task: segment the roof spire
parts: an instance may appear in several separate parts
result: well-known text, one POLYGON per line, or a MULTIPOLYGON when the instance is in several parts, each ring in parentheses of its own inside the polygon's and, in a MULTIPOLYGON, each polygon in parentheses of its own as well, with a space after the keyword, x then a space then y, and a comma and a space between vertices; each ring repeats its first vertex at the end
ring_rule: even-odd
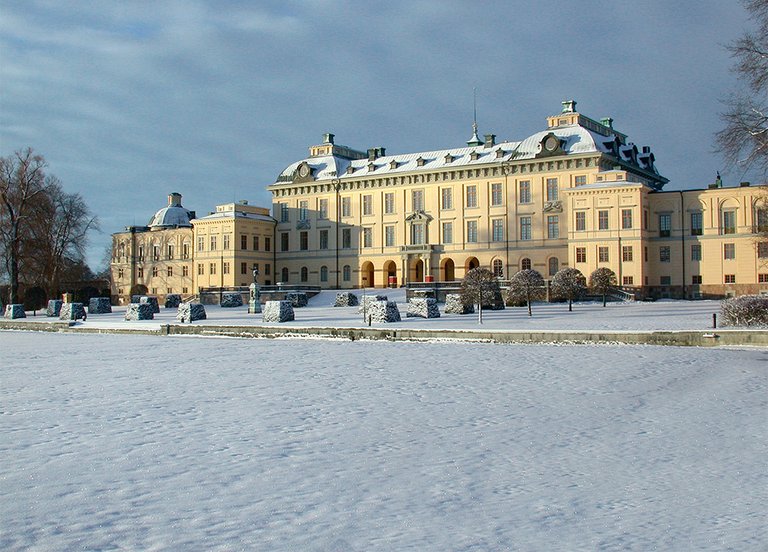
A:
POLYGON ((476 110, 476 87, 473 87, 473 124, 472 126, 473 130, 473 134, 469 141, 467 141, 467 146, 478 146, 483 144, 483 141, 480 140, 478 134, 478 130, 476 110))

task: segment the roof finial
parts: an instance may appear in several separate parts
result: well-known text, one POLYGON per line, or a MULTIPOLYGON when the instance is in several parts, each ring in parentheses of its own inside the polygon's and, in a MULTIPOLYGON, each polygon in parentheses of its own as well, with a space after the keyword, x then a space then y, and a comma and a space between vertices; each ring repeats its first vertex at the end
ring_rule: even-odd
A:
POLYGON ((473 87, 473 124, 472 126, 473 130, 473 134, 471 138, 467 143, 468 146, 478 146, 483 144, 478 135, 478 130, 476 110, 476 87, 473 87))

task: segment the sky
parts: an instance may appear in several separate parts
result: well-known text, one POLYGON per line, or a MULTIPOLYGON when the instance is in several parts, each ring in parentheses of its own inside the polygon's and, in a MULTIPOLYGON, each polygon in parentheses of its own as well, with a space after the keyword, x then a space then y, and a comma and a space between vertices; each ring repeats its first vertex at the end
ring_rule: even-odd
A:
POLYGON ((722 101, 739 86, 726 45, 752 26, 739 1, 708 2, 651 0, 641 2, 405 1, 211 1, 115 2, 0 0, 0 156, 28 147, 43 155, 67 192, 79 192, 100 220, 101 231, 90 236, 87 261, 97 271, 113 234, 128 225, 145 225, 173 191, 182 193, 184 206, 205 215, 218 204, 241 200, 268 207, 272 200, 266 188, 286 166, 307 156, 309 146, 320 143, 325 132, 335 133, 337 142, 361 150, 382 145, 390 155, 463 146, 471 136, 475 88, 479 133, 495 133, 499 140, 519 140, 546 128, 546 117, 560 112, 562 100, 576 99, 578 111, 593 118, 612 117, 616 128, 639 146, 651 146, 660 173, 671 180, 665 189, 704 188, 720 170, 726 186, 757 177, 726 167, 715 150, 714 135, 721 127, 722 101))

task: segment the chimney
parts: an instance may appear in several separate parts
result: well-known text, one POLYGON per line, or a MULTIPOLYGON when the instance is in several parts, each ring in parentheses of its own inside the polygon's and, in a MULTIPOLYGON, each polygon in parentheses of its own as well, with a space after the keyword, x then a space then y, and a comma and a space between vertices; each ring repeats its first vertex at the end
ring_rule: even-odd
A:
POLYGON ((178 207, 181 206, 181 198, 182 198, 181 194, 180 194, 176 192, 173 192, 169 194, 168 199, 168 206, 178 207))
POLYGON ((485 140, 484 145, 486 148, 494 146, 495 144, 496 135, 494 134, 485 134, 484 137, 485 140))
POLYGON ((385 147, 377 147, 375 148, 370 148, 367 150, 368 156, 368 161, 373 161, 376 159, 385 155, 385 147))
POLYGON ((334 141, 335 135, 331 133, 327 133, 323 135, 323 143, 326 144, 334 144, 334 141))
POLYGON ((562 113, 572 113, 576 112, 576 103, 578 103, 574 100, 568 100, 561 102, 563 108, 562 109, 562 113))
POLYGON ((602 117, 600 121, 602 125, 610 129, 613 129, 613 119, 610 117, 602 117))
POLYGON ((647 154, 651 151, 649 146, 643 146, 642 149, 642 153, 647 154))

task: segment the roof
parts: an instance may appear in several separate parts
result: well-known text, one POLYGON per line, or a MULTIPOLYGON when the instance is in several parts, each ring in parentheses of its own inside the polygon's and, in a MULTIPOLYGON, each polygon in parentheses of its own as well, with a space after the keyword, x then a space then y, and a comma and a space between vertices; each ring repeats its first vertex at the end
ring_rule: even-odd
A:
POLYGON ((149 228, 174 227, 191 227, 190 219, 195 214, 180 205, 169 205, 157 211, 148 224, 149 228))
POLYGON ((240 219, 257 220, 274 223, 275 219, 271 216, 245 212, 239 211, 230 211, 215 212, 202 217, 198 217, 193 220, 200 221, 205 221, 225 219, 232 219, 236 218, 240 219))

